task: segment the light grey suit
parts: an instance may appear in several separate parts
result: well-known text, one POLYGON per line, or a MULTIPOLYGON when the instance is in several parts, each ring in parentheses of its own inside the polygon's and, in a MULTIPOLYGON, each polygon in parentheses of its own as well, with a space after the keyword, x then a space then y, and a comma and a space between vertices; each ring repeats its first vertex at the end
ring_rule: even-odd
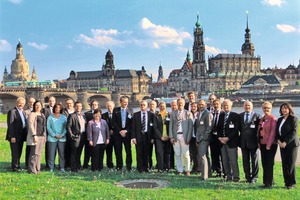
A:
MULTIPOLYGON (((185 143, 188 143, 190 140, 192 136, 193 124, 192 118, 192 114, 188 111, 187 110, 183 110, 182 122, 181 123, 182 127, 182 131, 185 143)), ((170 138, 174 138, 175 141, 177 141, 177 132, 178 124, 177 120, 178 110, 176 110, 172 112, 170 117, 169 132, 169 136, 170 138)))
POLYGON ((200 158, 201 175, 202 179, 207 180, 211 169, 210 168, 210 163, 207 157, 208 152, 208 148, 210 141, 211 137, 211 133, 213 116, 207 109, 204 109, 204 110, 200 112, 199 116, 195 122, 196 137, 197 141, 198 154, 200 158))
POLYGON ((186 110, 181 111, 181 126, 182 132, 178 132, 178 119, 177 119, 179 111, 177 110, 172 112, 170 117, 169 132, 169 137, 174 139, 176 141, 173 145, 175 155, 176 159, 176 165, 177 171, 181 173, 185 170, 185 172, 190 172, 190 160, 189 143, 191 139, 192 135, 193 127, 192 113, 186 110))

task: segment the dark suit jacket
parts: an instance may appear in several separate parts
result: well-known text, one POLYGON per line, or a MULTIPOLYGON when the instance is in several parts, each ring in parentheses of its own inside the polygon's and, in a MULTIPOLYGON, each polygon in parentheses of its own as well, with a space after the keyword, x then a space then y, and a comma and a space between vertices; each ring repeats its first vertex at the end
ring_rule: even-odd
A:
POLYGON ((283 119, 283 117, 280 117, 277 122, 276 129, 276 140, 278 140, 278 139, 282 142, 286 142, 288 148, 289 147, 295 147, 300 145, 299 139, 297 135, 298 127, 298 121, 297 117, 289 115, 285 122, 283 124, 281 128, 281 135, 279 135, 279 127, 283 119))
POLYGON ((50 108, 49 104, 47 107, 46 105, 46 107, 42 109, 42 112, 45 116, 47 121, 48 118, 51 114, 51 110, 49 110, 53 108, 50 108))
MULTIPOLYGON (((132 120, 131 131, 131 138, 136 138, 137 142, 141 141, 142 127, 141 111, 137 111, 139 112, 134 113, 132 120)), ((147 133, 148 139, 152 139, 153 137, 153 120, 154 114, 149 111, 146 111, 148 116, 147 123, 146 121, 147 127, 147 133)))
MULTIPOLYGON (((66 129, 67 127, 67 133, 69 136, 69 137, 74 139, 79 137, 82 133, 81 132, 81 128, 78 117, 78 115, 75 111, 75 113, 73 113, 69 115, 67 120, 67 124, 66 129)), ((84 114, 83 117, 85 118, 84 114)))
POLYGON ((107 112, 103 114, 102 115, 102 119, 106 120, 107 123, 109 127, 109 130, 114 130, 114 123, 113 118, 114 120, 114 115, 112 112, 112 116, 111 120, 109 117, 109 113, 107 112))
POLYGON ((87 111, 84 113, 86 120, 87 125, 91 119, 92 120, 94 118, 93 115, 92 110, 88 110, 90 111, 87 111))
POLYGON ((239 143, 239 133, 240 127, 239 129, 240 123, 240 117, 237 113, 233 112, 230 112, 227 122, 225 126, 225 135, 223 135, 223 128, 224 122, 225 112, 223 112, 219 115, 219 119, 217 127, 217 136, 220 137, 228 137, 229 139, 229 141, 227 143, 228 147, 233 148, 234 148, 238 147, 239 143), (230 124, 233 124, 234 128, 229 128, 230 124))
POLYGON ((153 135, 155 139, 161 139, 161 138, 163 134, 163 125, 166 124, 166 131, 168 136, 169 134, 169 125, 170 117, 168 112, 167 111, 167 115, 165 120, 163 122, 162 116, 158 113, 154 115, 153 122, 153 127, 154 131, 153 135))
POLYGON ((241 148, 256 149, 258 148, 257 134, 257 130, 259 122, 259 119, 260 115, 254 112, 252 112, 252 116, 250 120, 249 119, 249 123, 245 124, 244 120, 245 116, 245 112, 243 112, 239 114, 240 116, 240 142, 241 148))
POLYGON ((133 109, 127 107, 126 112, 127 110, 126 117, 126 121, 125 128, 122 128, 121 108, 122 107, 116 107, 118 108, 114 108, 113 113, 114 119, 113 117, 114 124, 114 128, 115 136, 118 137, 122 137, 119 132, 122 130, 127 130, 126 137, 132 138, 130 136, 131 126, 131 122, 133 115, 133 109))
POLYGON ((25 128, 23 128, 23 125, 21 117, 16 107, 8 111, 7 118, 7 129, 6 140, 11 140, 11 138, 16 138, 16 142, 21 142, 26 141, 27 133, 27 124, 25 115, 24 113, 25 124, 25 128))
POLYGON ((94 120, 90 120, 88 123, 87 128, 87 140, 89 141, 93 141, 93 146, 96 146, 99 136, 100 128, 101 130, 101 134, 103 138, 104 144, 105 144, 107 139, 110 139, 109 128, 105 120, 101 119, 100 126, 99 128, 94 120))

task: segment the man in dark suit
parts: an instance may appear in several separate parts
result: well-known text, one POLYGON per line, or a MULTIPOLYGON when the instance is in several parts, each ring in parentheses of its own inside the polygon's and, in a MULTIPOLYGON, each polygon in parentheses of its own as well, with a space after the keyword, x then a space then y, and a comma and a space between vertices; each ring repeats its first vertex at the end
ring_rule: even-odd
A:
POLYGON ((117 170, 121 170, 123 166, 122 148, 122 144, 124 144, 125 149, 126 153, 126 167, 128 171, 131 171, 132 167, 132 163, 131 142, 131 138, 130 134, 131 128, 131 120, 133 115, 133 111, 132 109, 128 107, 128 97, 123 95, 120 99, 120 107, 114 109, 113 114, 115 141, 116 160, 117 164, 116 163, 117 170))
POLYGON ((193 104, 196 100, 196 97, 195 92, 191 91, 189 93, 188 91, 187 97, 188 95, 189 102, 185 103, 184 109, 190 111, 191 111, 192 102, 193 104))
POLYGON ((141 110, 135 113, 134 114, 132 120, 131 133, 132 143, 136 145, 136 149, 137 155, 136 157, 137 161, 137 169, 140 173, 143 172, 149 172, 149 168, 148 164, 149 160, 149 147, 151 143, 151 139, 153 138, 153 120, 154 114, 147 110, 148 105, 147 101, 143 100, 142 100, 140 104, 140 108, 141 110))
MULTIPOLYGON (((115 106, 114 102, 112 101, 107 101, 106 104, 107 112, 102 115, 102 118, 107 122, 109 129, 110 136, 110 140, 109 144, 106 145, 106 163, 108 168, 111 169, 114 167, 112 156, 113 150, 114 147, 115 149, 114 132, 114 125, 113 118, 114 118, 113 114, 113 110, 115 106)), ((116 151, 115 152, 116 154, 116 151)))
POLYGON ((6 140, 8 140, 10 144, 11 154, 12 158, 11 167, 13 171, 21 171, 20 160, 20 159, 22 152, 23 144, 26 139, 27 135, 27 126, 25 114, 23 110, 24 107, 26 102, 25 98, 21 97, 19 97, 16 103, 16 107, 10 110, 9 111, 7 115, 7 131, 6 140))
MULTIPOLYGON (((83 168, 86 169, 87 169, 89 165, 88 166, 91 156, 91 145, 90 147, 89 142, 86 138, 84 145, 84 161, 83 168)), ((99 102, 96 100, 92 100, 90 104, 90 106, 91 110, 87 111, 84 113, 86 120, 86 125, 87 125, 89 121, 93 119, 93 115, 94 111, 95 110, 99 108, 99 102)), ((83 137, 87 138, 87 133, 85 132, 83 136, 83 137)))
MULTIPOLYGON (((152 161, 153 149, 154 145, 156 145, 155 142, 154 136, 151 140, 151 144, 149 146, 149 162, 148 164, 149 170, 152 170, 153 166, 153 159, 152 161)), ((157 101, 155 100, 153 100, 149 102, 149 111, 154 114, 154 115, 158 113, 157 109, 156 111, 157 105, 157 101)), ((157 169, 157 166, 156 167, 157 169)))
MULTIPOLYGON (((66 137, 65 154, 65 169, 69 168, 70 166, 70 159, 71 151, 71 147, 70 142, 71 144, 71 139, 67 133, 66 137)), ((74 107, 74 103, 73 99, 69 98, 68 97, 65 101, 65 108, 63 110, 63 114, 68 118, 70 114, 74 113, 75 112, 74 107)))
POLYGON ((256 183, 257 179, 258 179, 259 165, 259 154, 257 136, 257 128, 259 121, 259 116, 257 113, 253 112, 253 106, 252 102, 248 101, 244 101, 244 110, 245 112, 240 113, 240 123, 241 121, 240 130, 240 144, 242 153, 243 163, 243 167, 245 175, 245 177, 248 183, 252 183, 252 184, 256 183), (250 164, 250 159, 251 161, 251 167, 250 164))
POLYGON ((217 132, 219 143, 221 147, 221 151, 222 161, 224 169, 225 180, 230 181, 239 182, 240 179, 239 174, 239 170, 237 158, 238 158, 238 153, 237 149, 239 142, 239 135, 240 117, 237 113, 231 112, 232 104, 231 100, 225 99, 223 102, 223 107, 224 113, 220 114, 217 132))
MULTIPOLYGON (((56 98, 54 96, 50 96, 48 100, 48 105, 43 108, 42 111, 44 114, 46 119, 46 123, 48 118, 53 112, 53 108, 56 102, 56 98)), ((45 146, 45 158, 46 168, 49 168, 48 163, 48 154, 49 156, 48 149, 48 144, 46 141, 45 146)), ((46 129, 46 135, 47 133, 46 138, 47 138, 48 133, 46 129)))
POLYGON ((82 168, 81 167, 80 159, 83 147, 84 144, 86 139, 83 135, 86 131, 86 120, 83 113, 81 112, 82 110, 82 103, 80 102, 75 102, 75 112, 69 115, 66 128, 67 128, 67 134, 69 135, 70 141, 70 147, 71 151, 70 158, 70 163, 71 171, 74 172, 78 172, 78 170, 82 168))
MULTIPOLYGON (((217 134, 218 130, 218 125, 217 127, 220 117, 221 113, 223 113, 223 111, 221 108, 221 102, 219 99, 215 99, 211 105, 210 106, 209 110, 213 115, 212 131, 210 144, 210 148, 212 165, 211 168, 213 174, 214 172, 217 177, 221 177, 222 175, 222 169, 221 152, 218 138, 217 134), (211 110, 214 110, 212 113, 211 110)), ((213 98, 211 94, 210 99, 213 98)))

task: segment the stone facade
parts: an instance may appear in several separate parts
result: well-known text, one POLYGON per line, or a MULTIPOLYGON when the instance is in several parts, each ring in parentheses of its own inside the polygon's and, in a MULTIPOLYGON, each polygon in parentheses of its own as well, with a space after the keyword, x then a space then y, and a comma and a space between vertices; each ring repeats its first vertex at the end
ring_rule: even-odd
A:
POLYGON ((34 67, 33 69, 31 77, 30 74, 30 69, 29 64, 25 58, 24 55, 24 50, 22 44, 19 42, 16 48, 16 58, 12 61, 11 68, 11 73, 8 73, 6 66, 5 67, 3 75, 3 79, 2 81, 3 83, 7 82, 22 81, 37 81, 37 75, 34 67))
POLYGON ((144 94, 148 94, 151 89, 152 82, 152 78, 146 72, 145 68, 143 66, 141 70, 123 69, 119 69, 115 70, 114 59, 112 52, 109 49, 105 57, 105 62, 102 67, 102 70, 90 71, 80 71, 76 72, 72 70, 70 74, 69 78, 66 79, 67 85, 67 89, 71 89, 78 90, 76 89, 91 90, 96 90, 104 92, 106 91, 110 91, 114 93, 144 94))

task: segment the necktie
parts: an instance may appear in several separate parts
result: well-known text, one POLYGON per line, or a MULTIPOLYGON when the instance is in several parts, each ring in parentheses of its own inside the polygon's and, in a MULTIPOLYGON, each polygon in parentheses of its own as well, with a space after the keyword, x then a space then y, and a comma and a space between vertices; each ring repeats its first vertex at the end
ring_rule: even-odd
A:
POLYGON ((248 124, 249 117, 249 113, 246 113, 245 125, 246 124, 248 124))
POLYGON ((224 121, 223 128, 223 134, 225 137, 225 128, 227 123, 228 117, 228 113, 225 113, 224 121))
POLYGON ((179 110, 178 113, 177 120, 178 124, 177 122, 178 130, 179 130, 181 123, 181 114, 179 110))
POLYGON ((126 113, 125 109, 121 109, 122 121, 122 128, 125 128, 126 120, 126 113))
POLYGON ((145 132, 146 128, 146 117, 145 112, 143 112, 142 123, 142 132, 145 132))
POLYGON ((109 118, 112 119, 112 113, 109 113, 109 118))
POLYGON ((215 113, 215 116, 213 128, 214 132, 216 132, 217 126, 218 117, 218 113, 219 112, 215 113))

